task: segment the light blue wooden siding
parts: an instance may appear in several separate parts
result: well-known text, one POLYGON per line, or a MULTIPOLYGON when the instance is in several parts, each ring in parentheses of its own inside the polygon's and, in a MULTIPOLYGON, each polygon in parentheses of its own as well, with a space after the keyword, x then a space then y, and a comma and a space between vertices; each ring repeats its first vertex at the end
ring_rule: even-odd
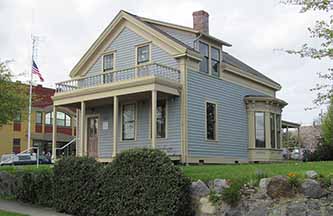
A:
MULTIPOLYGON (((148 42, 147 40, 128 28, 124 28, 122 31, 105 50, 105 52, 111 51, 115 51, 116 59, 115 67, 117 71, 118 70, 134 67, 136 59, 135 58, 135 54, 136 50, 135 46, 143 43, 148 42)), ((152 62, 163 64, 172 67, 177 68, 177 61, 172 56, 162 49, 156 45, 152 43, 152 62)), ((86 76, 90 76, 100 74, 102 71, 102 56, 97 59, 97 60, 89 70, 86 76)))
POLYGON ((156 27, 173 37, 190 47, 194 48, 194 42, 196 38, 196 35, 192 33, 187 32, 175 29, 163 26, 157 25, 153 25, 156 27))
POLYGON ((224 156, 235 157, 241 159, 247 159, 248 139, 248 122, 246 108, 244 101, 244 96, 249 95, 263 95, 260 92, 244 87, 198 72, 189 70, 188 73, 188 130, 188 138, 189 152, 190 156, 200 157, 215 157, 224 156), (217 103, 218 131, 218 141, 214 142, 206 141, 205 120, 205 111, 206 101, 217 103))
MULTIPOLYGON (((119 109, 119 123, 118 148, 118 152, 128 149, 144 147, 151 147, 150 130, 150 104, 151 104, 149 100, 142 100, 133 102, 137 104, 137 116, 136 129, 137 135, 135 141, 121 141, 121 112, 122 104, 120 104, 119 109)), ((165 151, 170 155, 180 155, 181 148, 180 145, 180 105, 178 97, 168 98, 168 120, 168 137, 165 139, 157 139, 157 148, 161 149, 165 151)), ((99 144, 98 149, 100 158, 109 158, 112 156, 113 142, 113 104, 100 107, 96 107, 94 113, 99 114, 100 118, 99 123, 99 144), (108 129, 103 130, 103 122, 108 121, 108 129)))

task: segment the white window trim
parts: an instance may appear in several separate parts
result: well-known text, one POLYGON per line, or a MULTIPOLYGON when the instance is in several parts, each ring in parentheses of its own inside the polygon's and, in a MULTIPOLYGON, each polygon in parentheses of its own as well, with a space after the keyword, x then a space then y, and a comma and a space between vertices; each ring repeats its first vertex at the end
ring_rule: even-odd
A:
POLYGON ((199 40, 198 44, 198 48, 196 49, 199 49, 200 43, 200 42, 204 43, 208 45, 208 74, 214 77, 219 78, 221 77, 222 70, 221 68, 218 70, 220 70, 219 72, 219 76, 213 76, 212 73, 211 65, 212 67, 211 60, 211 48, 214 48, 219 50, 220 56, 220 60, 219 58, 220 64, 220 68, 222 63, 222 48, 212 44, 210 42, 203 40, 199 40))
POLYGON ((205 129, 204 134, 206 143, 207 142, 211 142, 215 143, 219 141, 219 135, 218 130, 219 126, 218 115, 218 106, 217 102, 212 101, 210 100, 206 100, 204 103, 205 109, 205 113, 204 111, 205 118, 204 116, 205 122, 204 121, 205 127, 205 129), (215 126, 215 138, 214 140, 210 139, 207 138, 207 103, 210 103, 215 105, 215 117, 216 121, 215 126))
POLYGON ((113 72, 116 70, 116 51, 114 50, 106 52, 105 51, 102 55, 102 73, 106 73, 113 72), (111 55, 113 55, 113 68, 112 70, 108 70, 104 71, 104 56, 109 55, 113 54, 111 55))
MULTIPOLYGON (((165 99, 161 99, 157 101, 165 100, 165 107, 166 105, 165 114, 165 120, 166 118, 165 127, 165 136, 164 138, 160 137, 156 137, 157 140, 164 140, 168 139, 168 123, 169 109, 168 107, 169 103, 167 98, 163 98, 165 99)), ((151 102, 150 100, 149 107, 149 132, 148 137, 150 141, 152 138, 152 119, 151 102)))
POLYGON ((145 42, 137 45, 135 47, 135 66, 143 66, 149 64, 153 63, 152 62, 152 43, 150 40, 149 42, 145 42), (138 48, 140 48, 148 45, 149 47, 149 61, 148 61, 144 63, 138 64, 137 58, 138 56, 138 48))
POLYGON ((138 103, 136 102, 126 102, 121 104, 120 121, 120 142, 123 143, 133 142, 137 140, 137 128, 138 112, 138 103), (123 107, 126 105, 130 105, 133 104, 135 105, 135 110, 134 115, 135 115, 134 119, 135 119, 134 139, 128 140, 124 140, 123 137, 123 107))

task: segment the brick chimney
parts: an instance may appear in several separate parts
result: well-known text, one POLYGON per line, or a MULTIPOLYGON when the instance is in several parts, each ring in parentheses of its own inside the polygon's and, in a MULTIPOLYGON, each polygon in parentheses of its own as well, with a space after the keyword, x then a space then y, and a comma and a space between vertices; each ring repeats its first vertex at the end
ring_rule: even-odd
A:
POLYGON ((192 13, 193 19, 193 28, 198 31, 208 34, 209 34, 209 15, 206 11, 202 10, 198 11, 196 11, 192 13))

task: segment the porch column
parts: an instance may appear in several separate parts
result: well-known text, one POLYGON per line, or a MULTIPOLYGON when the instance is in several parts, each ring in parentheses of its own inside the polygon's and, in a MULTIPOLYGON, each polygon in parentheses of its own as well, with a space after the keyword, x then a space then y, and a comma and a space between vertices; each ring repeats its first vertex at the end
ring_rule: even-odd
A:
POLYGON ((152 129, 151 128, 152 133, 152 148, 155 149, 156 147, 156 118, 157 102, 157 92, 158 91, 154 90, 152 92, 152 109, 151 107, 152 112, 151 117, 152 115, 152 125, 151 123, 152 129))
POLYGON ((271 149, 271 131, 270 124, 271 126, 270 119, 270 112, 265 112, 265 119, 264 123, 265 127, 265 138, 266 148, 271 149))
POLYGON ((118 96, 114 96, 113 109, 113 146, 112 157, 115 157, 117 153, 118 130, 118 110, 119 106, 118 101, 118 96))
POLYGON ((85 113, 86 109, 85 106, 85 102, 83 101, 82 100, 81 104, 80 127, 80 148, 81 156, 84 156, 86 152, 85 145, 85 113))
POLYGON ((78 131, 80 127, 79 125, 80 123, 80 110, 78 109, 76 109, 76 116, 75 127, 74 131, 75 130, 76 146, 76 156, 80 156, 80 137, 78 137, 79 132, 78 131))
POLYGON ((53 106, 52 121, 52 157, 52 161, 55 161, 56 159, 56 146, 57 148, 56 143, 57 143, 56 138, 57 133, 56 118, 57 117, 56 114, 56 106, 53 106))

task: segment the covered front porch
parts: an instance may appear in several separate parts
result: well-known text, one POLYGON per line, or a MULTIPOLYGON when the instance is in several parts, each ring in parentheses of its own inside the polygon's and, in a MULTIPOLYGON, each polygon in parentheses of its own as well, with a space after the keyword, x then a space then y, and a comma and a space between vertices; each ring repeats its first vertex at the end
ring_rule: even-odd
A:
MULTIPOLYGON (((77 156, 88 156, 93 157, 102 162, 110 162, 115 155, 124 150, 141 147, 161 149, 174 159, 179 161, 182 152, 181 131, 181 84, 153 77, 139 79, 140 86, 137 81, 125 81, 97 87, 56 94, 54 98, 54 113, 61 107, 75 108, 77 117, 76 152, 77 156)), ((56 150, 56 130, 53 130, 53 138, 52 147, 54 153, 56 150)), ((53 159, 56 160, 56 155, 52 154, 53 159)), ((55 127, 55 121, 53 121, 53 127, 55 127)))

